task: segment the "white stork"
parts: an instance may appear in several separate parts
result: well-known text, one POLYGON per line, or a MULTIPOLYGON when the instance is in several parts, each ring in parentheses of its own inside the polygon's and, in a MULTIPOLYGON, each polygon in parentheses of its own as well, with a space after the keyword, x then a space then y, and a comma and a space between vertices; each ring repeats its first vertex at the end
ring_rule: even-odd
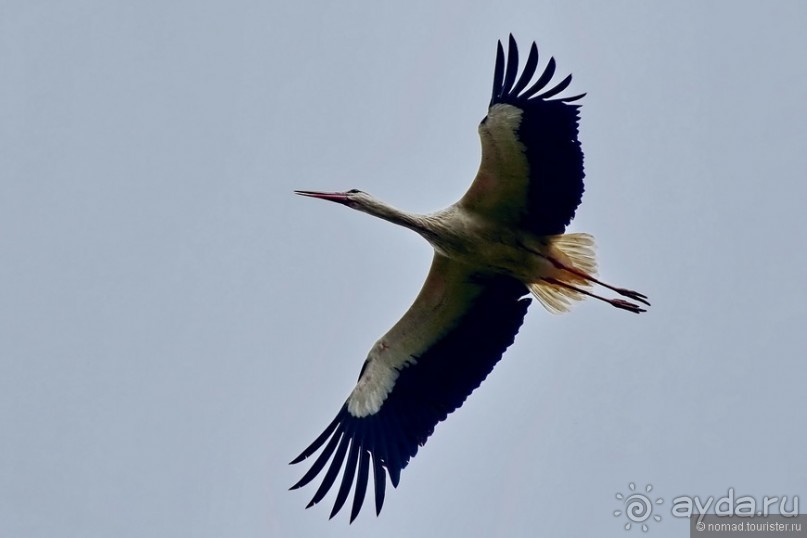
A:
POLYGON ((354 488, 350 522, 356 518, 363 504, 371 470, 374 484, 376 514, 382 509, 387 476, 396 488, 402 471, 437 426, 479 386, 512 343, 530 304, 529 291, 551 312, 563 312, 585 295, 634 313, 646 311, 637 304, 623 299, 603 297, 590 290, 596 284, 648 306, 646 295, 597 281, 592 237, 586 234, 563 234, 581 200, 583 189, 583 155, 578 137, 579 104, 570 104, 586 94, 553 99, 571 83, 571 74, 554 87, 549 85, 556 67, 551 57, 543 72, 529 88, 538 64, 537 46, 533 43, 519 80, 517 46, 511 34, 506 63, 502 43, 498 43, 492 95, 487 115, 478 127, 482 145, 481 165, 472 186, 458 202, 433 214, 419 215, 403 212, 356 189, 343 192, 294 191, 300 195, 333 201, 411 229, 425 238, 435 250, 430 272, 415 302, 404 315, 370 350, 355 386, 336 417, 310 446, 290 463, 297 464, 324 447, 309 470, 291 489, 306 485, 328 467, 308 507, 320 502, 343 470, 331 517, 340 510, 354 488))

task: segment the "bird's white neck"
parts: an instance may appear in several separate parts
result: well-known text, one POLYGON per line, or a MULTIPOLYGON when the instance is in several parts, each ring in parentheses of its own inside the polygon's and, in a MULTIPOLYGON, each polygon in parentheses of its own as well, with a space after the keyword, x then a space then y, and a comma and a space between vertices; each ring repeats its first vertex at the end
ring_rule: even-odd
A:
POLYGON ((425 237, 430 235, 431 227, 427 216, 414 213, 408 213, 400 210, 386 203, 376 199, 369 199, 357 206, 356 209, 410 229, 425 237))

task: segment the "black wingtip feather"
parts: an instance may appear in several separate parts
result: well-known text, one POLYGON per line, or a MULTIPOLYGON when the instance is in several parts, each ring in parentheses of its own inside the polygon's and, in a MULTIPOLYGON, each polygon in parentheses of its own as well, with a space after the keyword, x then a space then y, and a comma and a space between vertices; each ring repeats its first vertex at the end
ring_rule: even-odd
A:
POLYGON ((322 452, 302 478, 290 488, 292 490, 297 489, 306 485, 321 472, 325 465, 332 455, 341 436, 341 433, 336 433, 331 439, 322 452))
POLYGON ((358 515, 363 504, 369 477, 369 464, 370 454, 368 450, 361 449, 359 462, 358 473, 356 479, 356 486, 354 494, 350 517, 350 524, 354 521, 358 515))
POLYGON ((491 100, 490 105, 494 104, 500 96, 500 92, 502 91, 502 84, 504 77, 504 50, 501 41, 499 41, 497 47, 497 51, 494 72, 494 76, 491 100))
POLYGON ((375 495, 375 502, 376 516, 380 515, 381 510, 383 506, 385 495, 385 489, 386 481, 384 468, 379 460, 376 456, 373 456, 374 491, 375 495))
POLYGON ((331 488, 343 464, 350 439, 348 435, 344 435, 341 440, 331 463, 318 489, 306 508, 313 506, 320 502, 331 488))
POLYGON ((567 88, 570 84, 572 80, 572 76, 571 74, 564 78, 561 82, 551 89, 536 97, 542 99, 548 99, 560 93, 567 88))
POLYGON ((577 95, 569 97, 559 99, 559 101, 566 103, 570 103, 578 100, 581 99, 587 95, 586 93, 582 93, 577 95))
POLYGON ((347 499, 354 481, 361 443, 361 437, 354 437, 350 442, 350 446, 348 450, 347 459, 343 472, 342 480, 329 518, 332 519, 340 510, 347 499))
POLYGON ((315 453, 337 427, 339 423, 339 417, 337 416, 315 440, 311 445, 310 445, 298 456, 289 463, 292 465, 299 463, 306 459, 315 453))
POLYGON ((527 61, 520 77, 518 81, 510 93, 514 95, 518 96, 527 85, 533 77, 538 63, 539 56, 536 43, 533 42, 531 46, 527 61))
POLYGON ((514 37, 510 33, 508 47, 508 56, 506 64, 506 73, 502 87, 502 92, 509 94, 515 81, 518 70, 518 49, 514 37))
POLYGON ((556 68, 556 64, 554 57, 550 57, 546 67, 538 79, 528 90, 523 93, 521 97, 528 99, 532 98, 545 87, 554 75, 556 68))

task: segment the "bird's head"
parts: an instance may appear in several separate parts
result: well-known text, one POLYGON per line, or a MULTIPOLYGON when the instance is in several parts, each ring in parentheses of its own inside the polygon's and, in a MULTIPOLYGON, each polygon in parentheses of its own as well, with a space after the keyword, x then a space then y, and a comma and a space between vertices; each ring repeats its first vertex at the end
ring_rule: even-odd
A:
POLYGON ((336 202, 352 208, 361 210, 374 200, 369 194, 357 189, 352 189, 344 192, 323 192, 315 191, 295 190, 294 194, 336 202))
POLYGON ((308 191, 296 190, 294 194, 336 202, 351 208, 391 222, 411 228, 420 231, 419 220, 411 215, 400 211, 365 192, 356 189, 352 189, 344 192, 330 192, 308 191))

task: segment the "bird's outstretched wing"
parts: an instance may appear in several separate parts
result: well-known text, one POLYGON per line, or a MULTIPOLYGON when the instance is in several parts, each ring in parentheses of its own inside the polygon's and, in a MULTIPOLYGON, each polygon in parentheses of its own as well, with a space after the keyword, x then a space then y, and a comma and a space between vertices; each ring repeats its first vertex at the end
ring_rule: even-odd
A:
POLYGON ((352 488, 354 492, 350 520, 357 516, 364 500, 371 471, 374 484, 376 513, 380 512, 384 499, 387 474, 394 487, 399 483, 400 472, 432 433, 436 424, 461 405, 469 394, 478 387, 511 344, 521 325, 530 300, 522 297, 528 292, 522 283, 509 277, 477 273, 467 267, 436 253, 428 277, 414 303, 400 321, 375 344, 364 364, 356 386, 336 417, 319 437, 291 463, 299 463, 325 446, 308 471, 291 489, 306 485, 327 468, 309 507, 321 501, 343 470, 331 518, 342 508, 352 488))
POLYGON ((570 104, 586 94, 563 98, 554 98, 570 85, 571 74, 554 86, 549 85, 556 69, 554 58, 550 58, 542 74, 530 85, 538 64, 537 44, 532 44, 523 72, 518 79, 518 52, 515 40, 511 34, 506 63, 502 43, 498 43, 492 94, 489 110, 479 127, 482 149, 481 165, 473 184, 459 203, 463 207, 503 223, 526 229, 537 235, 561 234, 572 219, 581 200, 584 187, 583 153, 578 138, 579 105, 570 104))

